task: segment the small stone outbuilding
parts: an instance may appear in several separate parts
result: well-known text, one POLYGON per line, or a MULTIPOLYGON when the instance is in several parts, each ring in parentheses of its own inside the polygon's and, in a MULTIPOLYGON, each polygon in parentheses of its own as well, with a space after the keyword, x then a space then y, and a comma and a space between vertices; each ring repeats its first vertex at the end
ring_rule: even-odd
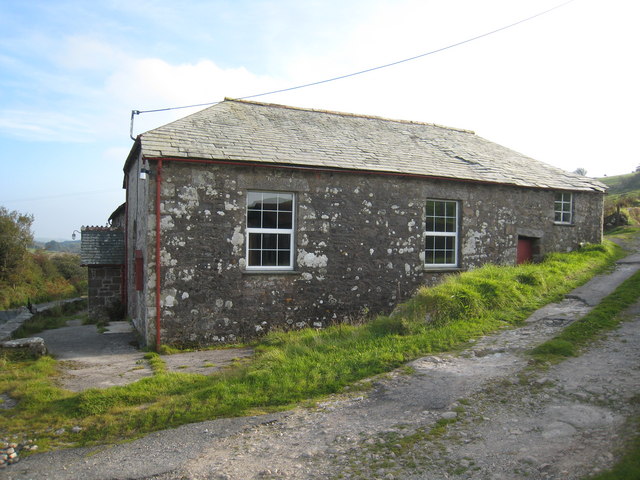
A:
POLYGON ((136 327, 149 344, 199 345, 230 342, 264 333, 271 328, 321 327, 369 313, 387 312, 422 285, 437 283, 444 275, 475 268, 489 262, 509 265, 536 260, 553 251, 571 251, 584 242, 601 242, 604 185, 597 181, 557 169, 479 137, 472 132, 437 125, 228 99, 200 112, 138 136, 124 165, 127 309, 136 327))
POLYGON ((96 319, 105 319, 109 317, 111 312, 118 311, 125 302, 125 280, 124 276, 125 252, 124 229, 117 227, 106 227, 88 226, 81 229, 81 264, 88 267, 88 314, 96 319))

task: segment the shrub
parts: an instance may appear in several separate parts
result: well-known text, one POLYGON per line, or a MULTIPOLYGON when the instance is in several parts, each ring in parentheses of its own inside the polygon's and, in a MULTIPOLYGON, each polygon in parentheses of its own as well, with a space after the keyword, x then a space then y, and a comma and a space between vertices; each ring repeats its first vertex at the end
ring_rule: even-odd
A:
POLYGON ((367 325, 368 329, 376 336, 394 335, 408 335, 414 332, 413 331, 411 323, 408 319, 398 316, 381 316, 383 315, 377 317, 367 325))

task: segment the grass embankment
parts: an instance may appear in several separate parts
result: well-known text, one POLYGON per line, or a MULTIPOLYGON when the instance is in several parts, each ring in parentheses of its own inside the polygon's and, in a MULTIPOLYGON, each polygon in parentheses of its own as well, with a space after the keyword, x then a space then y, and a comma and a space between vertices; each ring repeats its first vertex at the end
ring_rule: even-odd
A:
POLYGON ((42 449, 64 442, 87 444, 135 437, 147 432, 187 423, 226 416, 237 416, 284 409, 296 403, 317 399, 325 395, 342 391, 360 380, 395 368, 421 355, 451 350, 459 347, 469 340, 497 329, 522 322, 533 310, 560 297, 621 257, 620 249, 609 243, 587 247, 569 254, 550 254, 542 264, 514 267, 489 266, 459 275, 453 275, 437 287, 420 289, 412 299, 399 306, 392 316, 381 316, 361 325, 337 325, 320 331, 309 329, 293 332, 273 332, 256 344, 256 357, 212 376, 165 372, 160 356, 151 354, 155 375, 130 385, 76 394, 54 387, 51 380, 56 374, 56 362, 49 358, 26 362, 0 360, 0 393, 7 393, 19 402, 16 408, 0 412, 0 429, 9 435, 35 437, 42 449), (80 434, 55 436, 54 430, 76 426, 84 428, 80 434))

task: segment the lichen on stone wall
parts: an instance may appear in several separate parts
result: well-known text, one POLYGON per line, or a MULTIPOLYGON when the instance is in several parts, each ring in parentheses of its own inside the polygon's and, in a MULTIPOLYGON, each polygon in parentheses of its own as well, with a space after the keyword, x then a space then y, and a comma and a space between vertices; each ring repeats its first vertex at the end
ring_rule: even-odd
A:
POLYGON ((303 249, 299 249, 297 257, 297 263, 300 267, 317 268, 326 268, 328 264, 328 257, 324 254, 309 252, 308 252, 303 249))

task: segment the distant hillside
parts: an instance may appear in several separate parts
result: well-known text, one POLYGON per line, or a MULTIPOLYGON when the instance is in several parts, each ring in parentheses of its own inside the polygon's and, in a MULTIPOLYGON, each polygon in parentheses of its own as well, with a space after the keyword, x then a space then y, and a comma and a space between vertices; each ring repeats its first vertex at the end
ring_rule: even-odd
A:
POLYGON ((74 253, 79 254, 81 242, 79 240, 75 241, 57 241, 53 240, 49 241, 35 240, 32 245, 34 249, 46 250, 51 252, 55 252, 74 253))
POLYGON ((630 174, 608 177, 597 178, 609 187, 608 194, 605 198, 605 216, 612 215, 614 212, 619 211, 627 216, 631 224, 640 225, 640 172, 630 174))
POLYGON ((596 179, 609 186, 608 195, 618 195, 632 193, 640 195, 640 172, 608 177, 603 177, 596 179))

